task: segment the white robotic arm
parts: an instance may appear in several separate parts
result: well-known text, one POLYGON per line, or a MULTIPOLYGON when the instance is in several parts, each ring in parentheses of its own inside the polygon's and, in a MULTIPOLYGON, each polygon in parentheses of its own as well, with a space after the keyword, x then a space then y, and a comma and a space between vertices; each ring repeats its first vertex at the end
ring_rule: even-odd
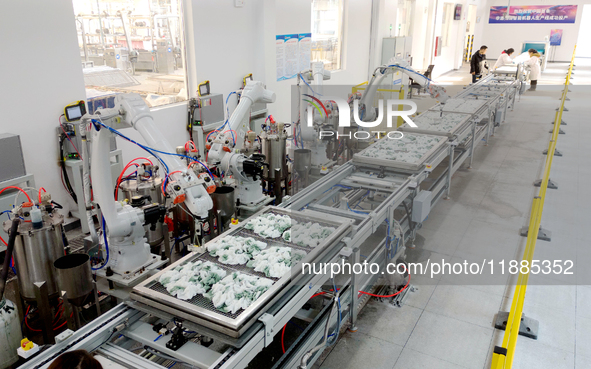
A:
POLYGON ((240 151, 244 144, 244 139, 246 134, 250 128, 249 116, 251 111, 252 105, 256 103, 273 103, 276 97, 275 93, 266 89, 261 81, 248 81, 241 94, 240 102, 232 114, 227 124, 229 127, 226 131, 212 133, 205 146, 209 149, 207 163, 213 166, 219 165, 227 153, 240 151))
POLYGON ((225 125, 229 125, 228 130, 211 133, 206 143, 206 148, 208 149, 207 162, 211 167, 217 167, 228 175, 234 177, 237 191, 236 198, 243 204, 255 205, 260 203, 266 198, 262 190, 260 178, 263 174, 265 164, 263 155, 254 154, 248 157, 241 153, 246 135, 250 128, 250 114, 253 103, 271 103, 275 101, 275 93, 266 89, 261 81, 248 81, 241 94, 240 102, 225 125))
MULTIPOLYGON (((83 121, 91 120, 96 127, 92 131, 91 173, 93 185, 94 201, 99 205, 108 227, 111 252, 111 259, 108 264, 118 273, 123 273, 143 265, 150 257, 149 247, 143 239, 145 218, 144 210, 116 201, 113 195, 110 156, 110 145, 111 129, 133 127, 141 134, 150 148, 163 152, 174 153, 174 149, 170 145, 162 136, 155 124, 146 104, 138 94, 120 94, 115 99, 115 108, 97 110, 94 115, 84 115, 83 121)), ((206 217, 213 204, 202 179, 197 177, 193 171, 189 171, 183 162, 175 156, 161 154, 160 159, 167 165, 169 173, 177 171, 168 178, 172 185, 167 187, 168 193, 172 195, 176 202, 184 202, 188 209, 197 217, 206 217)))
MULTIPOLYGON (((386 76, 398 71, 402 72, 410 77, 424 88, 433 98, 438 100, 443 105, 450 97, 446 92, 445 88, 432 84, 428 78, 414 70, 406 60, 396 58, 392 58, 389 63, 379 67, 374 72, 371 80, 360 101, 360 106, 367 107, 371 106, 375 98, 378 89, 383 80, 386 76)), ((366 109, 366 112, 362 119, 364 121, 372 121, 376 118, 374 109, 366 109)))

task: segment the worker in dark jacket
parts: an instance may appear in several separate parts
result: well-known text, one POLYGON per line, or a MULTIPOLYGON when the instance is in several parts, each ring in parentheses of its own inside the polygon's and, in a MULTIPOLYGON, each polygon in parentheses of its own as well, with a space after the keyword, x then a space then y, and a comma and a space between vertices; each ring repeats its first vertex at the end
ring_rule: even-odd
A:
MULTIPOLYGON (((487 46, 483 45, 480 48, 471 58, 470 65, 470 73, 472 76, 472 83, 476 82, 477 78, 480 78, 483 72, 483 64, 485 65, 487 46)), ((488 68, 486 65, 484 67, 488 68)))

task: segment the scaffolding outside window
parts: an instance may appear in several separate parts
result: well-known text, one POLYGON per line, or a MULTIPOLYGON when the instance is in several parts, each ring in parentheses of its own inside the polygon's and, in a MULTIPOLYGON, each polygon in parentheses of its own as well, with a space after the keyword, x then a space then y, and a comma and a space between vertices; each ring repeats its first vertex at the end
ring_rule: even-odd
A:
POLYGON ((344 20, 344 0, 312 0, 312 40, 311 61, 317 62, 320 61, 324 62, 325 69, 334 71, 342 69, 343 38, 344 20))
POLYGON ((454 3, 444 3, 443 9, 442 28, 442 46, 445 47, 450 46, 451 32, 452 25, 454 14, 454 3))
POLYGON ((185 46, 181 0, 72 0, 73 4, 81 62, 83 71, 89 112, 93 112, 100 107, 111 107, 116 94, 130 92, 140 93, 149 106, 155 107, 187 100, 186 62, 184 52, 185 46))

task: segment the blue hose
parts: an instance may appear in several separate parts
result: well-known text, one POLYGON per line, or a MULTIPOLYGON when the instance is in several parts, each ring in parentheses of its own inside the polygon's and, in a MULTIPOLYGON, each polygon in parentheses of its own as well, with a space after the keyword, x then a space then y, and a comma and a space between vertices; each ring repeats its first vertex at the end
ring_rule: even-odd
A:
POLYGON ((109 261, 109 253, 108 242, 107 237, 105 223, 105 219, 103 215, 102 220, 102 227, 105 245, 106 251, 106 259, 102 266, 101 266, 97 268, 93 268, 91 267, 92 270, 99 270, 105 267, 109 261))

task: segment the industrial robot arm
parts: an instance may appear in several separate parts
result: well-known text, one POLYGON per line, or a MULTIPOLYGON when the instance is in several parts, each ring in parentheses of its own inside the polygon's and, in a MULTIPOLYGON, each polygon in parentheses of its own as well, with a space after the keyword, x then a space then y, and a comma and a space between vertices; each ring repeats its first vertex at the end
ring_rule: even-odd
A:
POLYGON ((207 140, 206 145, 209 151, 207 161, 212 167, 221 164, 226 154, 233 152, 240 152, 244 144, 244 139, 247 133, 250 129, 249 117, 253 103, 273 103, 276 97, 275 93, 266 89, 261 81, 248 81, 241 94, 240 102, 232 114, 228 121, 224 126, 228 126, 228 130, 217 132, 213 132, 207 140))
MULTIPOLYGON (((113 195, 110 156, 110 133, 121 128, 133 127, 141 134, 149 147, 161 152, 174 153, 174 149, 160 133, 153 120, 148 107, 139 94, 120 94, 115 99, 115 108, 97 110, 94 115, 83 116, 84 121, 92 121, 95 128, 92 132, 91 174, 93 181, 94 200, 99 205, 109 230, 109 245, 119 249, 118 255, 113 255, 117 260, 116 271, 128 271, 143 264, 149 256, 149 249, 143 240, 144 233, 143 224, 150 221, 151 213, 117 201, 113 195)), ((213 204, 202 180, 176 156, 162 154, 159 158, 170 174, 169 181, 174 184, 167 187, 167 191, 174 199, 175 203, 184 202, 190 212, 199 217, 206 217, 213 204)))
MULTIPOLYGON (((432 84, 430 79, 415 71, 408 62, 402 59, 392 58, 388 63, 377 68, 374 72, 371 80, 361 99, 360 104, 361 107, 367 107, 372 105, 379 87, 385 77, 397 71, 399 71, 407 75, 424 88, 431 96, 442 104, 444 104, 450 97, 446 92, 445 88, 432 84)), ((375 111, 372 109, 367 109, 362 119, 364 121, 371 121, 375 120, 375 111)))

